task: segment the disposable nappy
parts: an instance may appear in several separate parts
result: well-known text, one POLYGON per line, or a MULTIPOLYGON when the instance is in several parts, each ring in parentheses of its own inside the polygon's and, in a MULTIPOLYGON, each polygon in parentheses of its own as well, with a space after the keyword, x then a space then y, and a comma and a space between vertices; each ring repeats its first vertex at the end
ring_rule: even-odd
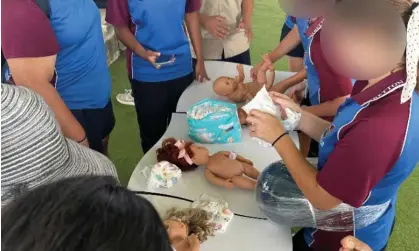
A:
POLYGON ((234 214, 228 207, 228 203, 221 199, 217 199, 205 193, 200 196, 200 198, 194 202, 193 201, 192 208, 198 208, 202 209, 206 211, 212 216, 211 223, 214 227, 214 231, 217 233, 224 233, 229 225, 233 218, 234 214))
POLYGON ((241 138, 241 127, 238 116, 237 107, 235 104, 214 100, 206 99, 189 108, 187 113, 188 129, 188 134, 190 138, 199 143, 212 143, 210 144, 220 143, 219 144, 240 142, 241 138))
POLYGON ((144 168, 143 173, 148 179, 148 187, 157 188, 163 187, 164 188, 170 188, 178 182, 181 177, 182 172, 177 166, 165 161, 156 164, 150 168, 144 168))
MULTIPOLYGON (((291 109, 287 108, 285 110, 287 117, 286 121, 281 119, 281 110, 280 106, 276 105, 273 101, 268 92, 266 88, 262 88, 250 102, 241 108, 248 114, 249 114, 251 110, 257 110, 271 114, 280 119, 283 124, 286 131, 290 131, 294 130, 297 126, 300 120, 301 114, 294 112, 291 109)), ((270 147, 271 143, 266 142, 257 138, 253 138, 265 147, 270 147)))

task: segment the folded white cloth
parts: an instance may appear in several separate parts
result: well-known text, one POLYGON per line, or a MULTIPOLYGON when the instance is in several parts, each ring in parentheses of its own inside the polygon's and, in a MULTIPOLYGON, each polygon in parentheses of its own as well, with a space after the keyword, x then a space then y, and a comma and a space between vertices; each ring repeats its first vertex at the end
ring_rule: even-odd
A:
MULTIPOLYGON (((295 130, 299 123, 301 117, 300 113, 295 112, 288 108, 284 109, 288 119, 282 120, 281 115, 281 110, 280 106, 279 106, 274 103, 267 90, 266 87, 262 88, 250 102, 241 108, 248 114, 249 114, 251 110, 257 110, 268 113, 275 116, 280 119, 283 124, 286 131, 290 131, 295 130)), ((257 138, 253 138, 256 140, 264 147, 271 147, 271 143, 266 142, 257 138)))
POLYGON ((228 207, 228 203, 221 199, 217 199, 205 193, 200 196, 200 198, 192 203, 192 208, 199 208, 204 210, 208 212, 211 216, 211 223, 214 227, 215 233, 224 233, 229 225, 233 218, 234 214, 228 207))
POLYGON ((181 177, 182 172, 177 166, 166 161, 158 163, 151 167, 147 167, 143 170, 143 174, 148 178, 148 187, 158 188, 162 187, 169 188, 176 184, 181 177))

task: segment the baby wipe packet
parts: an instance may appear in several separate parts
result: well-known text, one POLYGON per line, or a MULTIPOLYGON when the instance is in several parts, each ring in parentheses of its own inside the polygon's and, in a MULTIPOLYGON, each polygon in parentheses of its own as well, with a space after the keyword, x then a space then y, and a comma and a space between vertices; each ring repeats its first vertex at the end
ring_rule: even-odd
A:
POLYGON ((229 225, 233 218, 234 214, 228 207, 228 203, 224 200, 213 197, 207 194, 203 193, 197 200, 192 203, 192 208, 199 208, 204 210, 208 212, 211 216, 211 223, 214 227, 215 233, 224 233, 227 229, 228 225, 229 225))
POLYGON ((240 142, 242 133, 237 110, 237 106, 234 104, 217 100, 205 99, 189 108, 187 113, 188 129, 188 134, 191 139, 199 143, 220 144, 240 142))
POLYGON ((148 178, 148 187, 157 188, 163 187, 164 188, 170 188, 178 182, 181 177, 182 173, 180 169, 177 166, 166 161, 163 161, 158 163, 151 167, 147 167, 143 170, 143 174, 148 178))
MULTIPOLYGON (((280 119, 286 131, 290 131, 294 130, 297 126, 300 120, 301 114, 294 112, 291 109, 287 108, 285 110, 287 117, 286 121, 281 119, 281 110, 280 106, 276 105, 273 101, 265 87, 260 90, 252 100, 242 108, 248 115, 251 110, 257 110, 268 113, 275 116, 280 119)), ((256 140, 264 147, 271 147, 271 144, 257 138, 253 138, 256 140)))

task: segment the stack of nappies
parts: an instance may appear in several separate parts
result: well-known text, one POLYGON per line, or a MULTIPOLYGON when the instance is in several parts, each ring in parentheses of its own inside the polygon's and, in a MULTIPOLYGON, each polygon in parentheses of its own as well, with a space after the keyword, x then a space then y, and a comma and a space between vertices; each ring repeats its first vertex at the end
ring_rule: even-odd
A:
POLYGON ((165 188, 169 188, 176 184, 179 180, 181 177, 182 172, 181 171, 177 166, 165 161, 155 164, 153 167, 149 168, 145 168, 143 172, 146 177, 148 177, 148 185, 149 187, 158 188, 162 187, 165 188), (146 172, 150 173, 147 176, 146 172))
POLYGON ((238 116, 237 107, 235 104, 214 100, 206 99, 189 108, 187 113, 188 127, 188 134, 190 138, 199 143, 208 143, 213 144, 220 143, 222 144, 239 142, 241 139, 241 127, 238 116))
MULTIPOLYGON (((249 114, 251 110, 258 110, 273 115, 282 121, 285 130, 288 131, 294 130, 297 126, 299 122, 301 114, 294 112, 291 109, 287 108, 285 110, 287 117, 286 121, 281 119, 281 110, 280 106, 276 105, 273 101, 268 92, 266 88, 262 88, 250 102, 241 108, 248 114, 249 114)), ((271 143, 266 142, 257 138, 253 138, 256 140, 264 147, 270 147, 271 143)))
POLYGON ((210 214, 212 218, 211 223, 214 227, 214 231, 217 233, 224 233, 227 229, 228 225, 229 225, 233 218, 234 214, 228 207, 228 203, 223 200, 214 198, 207 194, 202 194, 199 199, 192 203, 192 208, 198 208, 202 209, 206 211, 210 214))

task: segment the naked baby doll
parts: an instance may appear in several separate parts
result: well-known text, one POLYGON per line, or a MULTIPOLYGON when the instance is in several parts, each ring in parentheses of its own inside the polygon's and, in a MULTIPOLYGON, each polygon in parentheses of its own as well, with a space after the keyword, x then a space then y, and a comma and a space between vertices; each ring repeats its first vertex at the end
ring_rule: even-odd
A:
POLYGON ((205 147, 199 146, 191 142, 179 141, 173 138, 169 138, 164 141, 161 148, 157 150, 157 161, 167 161, 177 166, 183 171, 189 171, 193 170, 199 166, 205 166, 205 176, 208 181, 215 185, 224 187, 230 189, 237 187, 251 190, 255 188, 257 179, 260 173, 257 169, 255 169, 252 162, 235 153, 222 151, 210 156, 208 151, 205 147))
POLYGON ((214 233, 214 228, 211 224, 211 215, 204 210, 196 208, 187 208, 183 209, 171 208, 166 214, 164 218, 164 224, 168 232, 170 242, 175 251, 199 251, 201 243, 207 240, 208 236, 212 236, 214 233))
POLYGON ((237 70, 239 75, 234 78, 226 77, 227 76, 220 77, 214 81, 213 89, 216 94, 227 98, 231 101, 237 103, 246 102, 250 101, 264 85, 269 90, 273 85, 275 77, 275 73, 274 68, 268 56, 264 54, 263 58, 264 62, 258 73, 256 82, 244 83, 245 76, 243 69, 243 65, 238 65, 237 70), (267 74, 268 70, 270 72, 267 74))

